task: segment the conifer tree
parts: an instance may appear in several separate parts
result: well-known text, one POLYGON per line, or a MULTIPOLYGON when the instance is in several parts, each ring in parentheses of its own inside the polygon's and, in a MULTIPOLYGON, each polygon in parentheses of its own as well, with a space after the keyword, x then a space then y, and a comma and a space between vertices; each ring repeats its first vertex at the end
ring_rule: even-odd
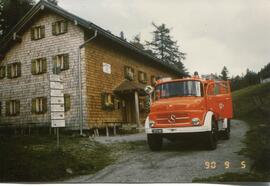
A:
POLYGON ((177 41, 174 41, 171 36, 170 33, 171 29, 167 28, 165 24, 157 25, 153 22, 152 24, 155 30, 152 32, 153 36, 153 37, 152 41, 146 41, 146 46, 151 50, 156 57, 160 59, 169 64, 172 64, 176 66, 182 73, 187 75, 188 74, 182 62, 186 58, 186 54, 180 51, 177 41))

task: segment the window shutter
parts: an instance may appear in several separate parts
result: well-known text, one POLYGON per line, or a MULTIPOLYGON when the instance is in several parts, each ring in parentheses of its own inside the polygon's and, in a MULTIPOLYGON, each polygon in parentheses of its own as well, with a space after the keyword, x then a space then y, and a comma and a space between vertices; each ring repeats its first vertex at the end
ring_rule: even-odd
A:
POLYGON ((11 79, 12 78, 11 75, 11 68, 12 64, 8 64, 7 67, 7 78, 11 79))
POLYGON ((106 93, 101 93, 101 105, 103 110, 106 110, 106 103, 105 105, 106 99, 106 93))
POLYGON ((34 98, 33 100, 32 98, 32 103, 31 105, 32 109, 31 107, 32 113, 36 113, 36 98, 34 98))
POLYGON ((19 115, 20 113, 20 101, 19 100, 15 100, 15 107, 16 115, 19 115))
POLYGON ((110 109, 113 110, 115 110, 115 96, 113 95, 111 95, 112 103, 112 105, 110 109))
POLYGON ((21 75, 21 63, 16 63, 17 65, 17 76, 15 77, 20 77, 21 75))
POLYGON ((142 82, 142 77, 141 79, 142 75, 142 72, 140 71, 138 71, 138 81, 141 82, 142 82))
POLYGON ((147 83, 148 79, 148 77, 146 73, 144 73, 144 79, 145 77, 144 83, 147 83))
POLYGON ((42 61, 42 72, 45 73, 47 72, 47 62, 46 58, 43 58, 42 61))
POLYGON ((36 73, 36 60, 32 60, 31 63, 31 72, 34 76, 36 73))
POLYGON ((6 101, 6 116, 10 116, 10 101, 6 101))
POLYGON ((63 21, 64 26, 63 31, 63 33, 66 33, 68 30, 68 21, 63 21))
POLYGON ((31 40, 35 40, 34 29, 34 27, 30 29, 32 30, 30 31, 31 33, 31 40))
POLYGON ((1 68, 0 66, 0 73, 1 71, 0 78, 1 79, 5 78, 6 74, 6 66, 2 66, 1 68))
POLYGON ((71 103, 70 96, 69 94, 64 94, 64 108, 65 112, 69 111, 71 107, 71 103))
POLYGON ((40 27, 41 31, 41 38, 44 38, 45 36, 45 26, 44 25, 40 27))
POLYGON ((57 35, 56 32, 56 22, 55 22, 53 23, 52 24, 52 33, 53 35, 57 35))
POLYGON ((42 113, 46 113, 47 111, 47 97, 43 97, 42 100, 42 104, 43 108, 42 109, 42 113))
POLYGON ((68 70, 69 68, 69 54, 64 54, 64 70, 68 70))

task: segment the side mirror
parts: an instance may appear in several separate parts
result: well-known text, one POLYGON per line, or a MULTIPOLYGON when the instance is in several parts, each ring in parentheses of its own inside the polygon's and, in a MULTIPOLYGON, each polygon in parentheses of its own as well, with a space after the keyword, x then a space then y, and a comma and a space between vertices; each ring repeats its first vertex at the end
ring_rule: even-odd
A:
POLYGON ((146 86, 144 90, 145 90, 146 94, 150 95, 151 94, 153 93, 154 89, 152 86, 148 85, 149 86, 146 86))

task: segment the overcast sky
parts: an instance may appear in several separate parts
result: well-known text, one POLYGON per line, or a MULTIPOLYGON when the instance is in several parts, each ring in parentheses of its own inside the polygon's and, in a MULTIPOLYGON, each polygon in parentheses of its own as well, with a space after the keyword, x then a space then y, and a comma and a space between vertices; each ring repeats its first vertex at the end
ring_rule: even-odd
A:
POLYGON ((219 73, 224 65, 229 68, 230 76, 245 73, 246 69, 248 68, 257 72, 259 70, 270 61, 270 0, 183 0, 86 0, 58 0, 61 7, 110 31, 115 35, 119 35, 120 31, 124 31, 126 38, 130 41, 136 34, 140 33, 142 40, 150 40, 151 36, 150 32, 154 29, 151 25, 152 20, 157 24, 165 23, 172 31, 173 39, 177 40, 182 50, 187 53, 187 58, 184 62, 184 64, 190 72, 199 71, 200 74, 205 74, 213 72, 219 73))

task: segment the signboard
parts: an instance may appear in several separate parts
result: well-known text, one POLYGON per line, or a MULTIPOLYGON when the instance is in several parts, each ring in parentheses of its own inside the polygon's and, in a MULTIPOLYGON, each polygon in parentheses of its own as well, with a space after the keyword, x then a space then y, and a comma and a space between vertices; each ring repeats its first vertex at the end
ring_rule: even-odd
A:
POLYGON ((51 127, 65 127, 65 122, 64 103, 63 84, 59 76, 60 75, 51 75, 50 78, 50 92, 51 100, 50 98, 51 104, 51 127))
POLYGON ((111 64, 105 63, 103 63, 103 72, 109 74, 111 74, 111 64))

